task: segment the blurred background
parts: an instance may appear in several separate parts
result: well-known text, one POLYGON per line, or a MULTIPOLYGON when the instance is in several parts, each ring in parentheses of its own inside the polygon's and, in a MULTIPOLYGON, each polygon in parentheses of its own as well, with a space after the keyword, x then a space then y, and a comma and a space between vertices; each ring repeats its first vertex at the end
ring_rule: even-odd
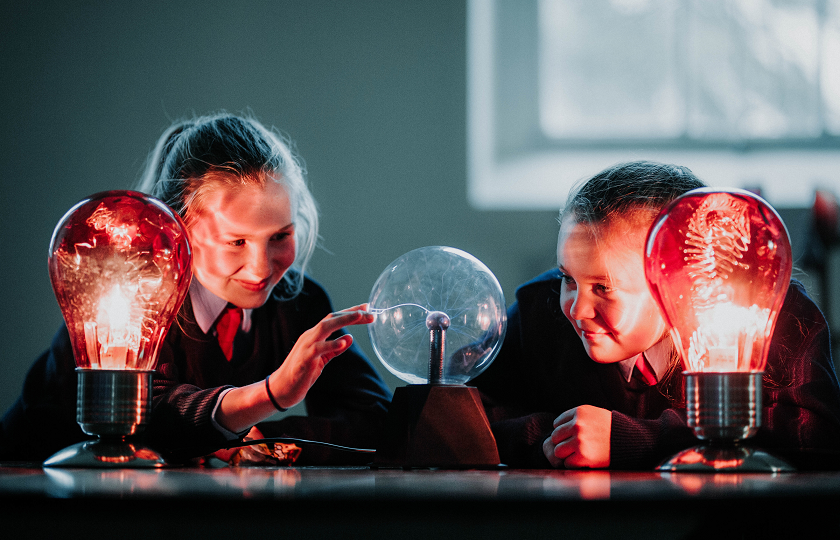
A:
MULTIPOLYGON (((780 211, 788 226, 797 259, 797 272, 834 322, 840 312, 837 245, 840 165, 840 2, 833 0, 656 1, 652 0, 416 0, 293 1, 280 0, 140 2, 34 0, 0 5, 0 95, 3 105, 0 115, 0 274, 4 309, 0 315, 0 412, 17 398, 28 366, 48 345, 62 319, 47 276, 47 247, 55 224, 77 200, 100 190, 132 188, 156 139, 173 120, 215 111, 248 112, 290 136, 307 165, 310 186, 322 212, 322 247, 314 257, 310 273, 327 288, 337 309, 365 302, 377 277, 397 256, 421 246, 448 245, 473 253, 497 275, 510 305, 518 285, 555 264, 556 214, 572 183, 624 159, 658 159, 687 165, 709 184, 757 190, 780 211)), ((375 360, 364 328, 351 331, 392 387, 402 384, 375 360)))

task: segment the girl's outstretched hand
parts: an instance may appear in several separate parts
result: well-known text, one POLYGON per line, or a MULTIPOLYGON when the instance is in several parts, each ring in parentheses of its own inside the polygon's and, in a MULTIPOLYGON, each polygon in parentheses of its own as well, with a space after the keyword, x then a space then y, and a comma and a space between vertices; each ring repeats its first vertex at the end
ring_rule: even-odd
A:
POLYGON ((583 405, 564 412, 554 420, 554 431, 543 443, 543 452, 554 468, 607 468, 610 462, 611 411, 588 405, 583 405))
POLYGON ((215 419, 224 428, 234 433, 239 433, 270 417, 277 412, 266 391, 270 391, 275 403, 284 408, 289 408, 301 402, 328 362, 349 348, 353 342, 352 336, 345 335, 333 340, 328 339, 335 332, 348 325, 367 324, 374 320, 374 315, 367 311, 367 303, 348 309, 332 313, 301 335, 282 365, 268 377, 268 389, 264 380, 243 387, 231 389, 222 397, 215 419))
POLYGON ((333 340, 327 339, 335 332, 349 325, 366 324, 373 322, 375 316, 367 311, 367 303, 347 309, 332 313, 324 318, 314 327, 301 334, 285 361, 269 378, 269 385, 278 404, 285 408, 289 408, 301 402, 328 362, 349 348, 353 342, 352 335, 345 335, 333 340))

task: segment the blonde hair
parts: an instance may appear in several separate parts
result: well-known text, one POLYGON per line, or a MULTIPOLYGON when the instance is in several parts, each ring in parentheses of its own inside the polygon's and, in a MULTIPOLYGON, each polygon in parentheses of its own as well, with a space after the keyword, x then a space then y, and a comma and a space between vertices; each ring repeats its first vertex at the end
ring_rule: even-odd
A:
POLYGON ((267 128, 251 116, 238 116, 222 112, 174 123, 163 133, 147 160, 146 166, 137 186, 138 190, 159 198, 181 215, 188 227, 207 195, 221 185, 251 185, 264 186, 267 181, 276 181, 283 185, 289 196, 295 231, 296 251, 294 263, 281 282, 283 291, 277 291, 282 298, 295 297, 302 290, 304 274, 318 241, 319 216, 317 206, 305 182, 305 167, 301 159, 293 152, 291 143, 276 130, 267 128))

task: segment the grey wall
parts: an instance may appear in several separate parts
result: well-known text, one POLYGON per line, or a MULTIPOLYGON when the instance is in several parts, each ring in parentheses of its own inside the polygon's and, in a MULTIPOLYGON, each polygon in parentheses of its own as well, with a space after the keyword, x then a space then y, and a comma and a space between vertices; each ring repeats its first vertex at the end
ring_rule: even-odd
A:
MULTIPOLYGON (((145 2, 35 0, 0 3, 0 111, 0 299, 0 412, 17 398, 27 367, 46 347, 62 320, 47 276, 46 255, 52 228, 71 205, 92 192, 132 187, 153 144, 172 119, 223 109, 237 113, 249 108, 265 123, 275 125, 292 137, 308 166, 312 190, 321 207, 324 247, 313 259, 312 274, 328 288, 338 309, 366 301, 376 278, 389 262, 413 248, 447 244, 473 253, 497 274, 509 303, 517 285, 554 264, 555 212, 479 212, 466 203, 466 1, 288 0, 145 2)), ((796 229, 788 225, 796 243, 808 221, 800 212, 796 229)), ((353 330, 361 346, 373 358, 365 330, 353 330)), ((403 384, 381 368, 390 385, 403 384)))
MULTIPOLYGON (((552 265, 556 230, 553 213, 477 212, 466 205, 465 62, 465 2, 448 0, 410 1, 252 1, 114 2, 103 0, 77 2, 35 1, 4 2, 0 10, 0 94, 3 104, 0 120, 0 236, 0 289, 4 307, 0 319, 0 410, 5 410, 19 394, 25 371, 47 345, 62 320, 47 275, 46 254, 53 227, 69 207, 83 197, 100 190, 131 187, 153 143, 172 119, 223 109, 236 113, 249 108, 265 123, 276 125, 293 138, 308 167, 312 190, 321 207, 324 247, 313 259, 312 274, 328 288, 338 309, 366 301, 376 278, 389 262, 411 249, 428 245, 450 245, 473 253, 496 273, 510 302, 516 285, 552 265)), ((366 332, 353 332, 370 356, 366 332)), ((391 386, 401 383, 385 372, 391 386)))

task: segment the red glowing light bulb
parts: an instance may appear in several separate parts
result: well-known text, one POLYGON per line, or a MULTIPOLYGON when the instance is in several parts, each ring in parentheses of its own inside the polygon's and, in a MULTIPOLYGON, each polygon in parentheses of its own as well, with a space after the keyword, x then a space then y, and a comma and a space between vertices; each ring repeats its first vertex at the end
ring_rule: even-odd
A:
POLYGON ((187 293, 191 277, 191 252, 184 225, 179 216, 159 200, 141 193, 130 191, 109 191, 93 195, 81 201, 68 211, 55 228, 49 249, 49 271, 51 282, 71 337, 76 363, 79 368, 120 370, 152 370, 156 365, 159 347, 187 293))
POLYGON ((761 198, 747 191, 704 188, 687 193, 662 210, 649 231, 645 255, 645 272, 652 294, 661 307, 687 372, 762 372, 765 366, 775 323, 789 284, 792 268, 792 258, 789 237, 784 224, 774 209, 761 198))

